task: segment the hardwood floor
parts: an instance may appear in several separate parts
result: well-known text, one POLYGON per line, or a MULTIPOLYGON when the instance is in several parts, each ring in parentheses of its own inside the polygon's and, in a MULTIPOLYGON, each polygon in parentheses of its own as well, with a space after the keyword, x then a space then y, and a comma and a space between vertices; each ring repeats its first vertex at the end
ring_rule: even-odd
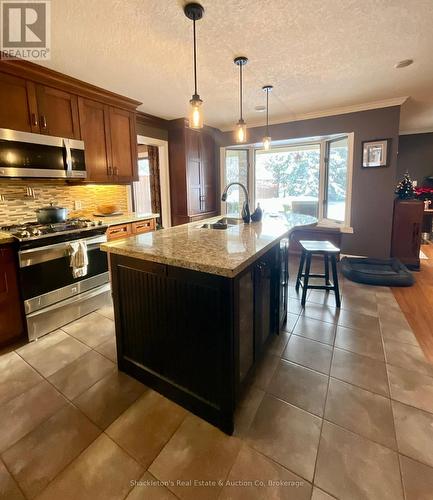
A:
POLYGON ((401 287, 397 288, 392 288, 393 293, 415 334, 420 345, 428 359, 433 363, 433 244, 422 245, 421 250, 429 259, 421 259, 421 270, 415 273, 416 282, 414 286, 406 288, 401 287))

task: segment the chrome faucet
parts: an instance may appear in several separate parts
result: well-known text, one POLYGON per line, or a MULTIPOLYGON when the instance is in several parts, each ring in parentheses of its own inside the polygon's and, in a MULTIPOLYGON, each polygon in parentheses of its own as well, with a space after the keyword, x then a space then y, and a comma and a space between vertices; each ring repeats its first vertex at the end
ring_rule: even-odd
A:
POLYGON ((242 183, 236 182, 230 182, 224 189, 221 199, 224 203, 227 199, 227 193, 230 187, 234 185, 238 185, 244 192, 245 198, 245 200, 243 204, 241 215, 245 223, 250 223, 249 195, 248 192, 246 188, 242 183))

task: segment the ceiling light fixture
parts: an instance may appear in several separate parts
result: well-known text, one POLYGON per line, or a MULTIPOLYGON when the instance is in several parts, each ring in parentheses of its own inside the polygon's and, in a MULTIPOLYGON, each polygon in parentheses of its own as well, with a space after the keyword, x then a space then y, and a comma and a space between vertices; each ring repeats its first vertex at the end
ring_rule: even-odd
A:
POLYGON ((404 59, 406 60, 399 61, 394 67, 397 69, 404 68, 409 66, 414 63, 413 59, 404 59))
POLYGON ((262 91, 266 92, 266 130, 265 134, 266 134, 263 139, 263 146, 265 150, 269 150, 271 145, 271 138, 269 132, 269 92, 271 92, 274 86, 270 85, 266 85, 262 87, 262 91))
POLYGON ((247 64, 248 60, 246 56, 235 57, 234 62, 239 68, 240 95, 240 118, 236 126, 235 133, 235 139, 236 143, 245 143, 247 138, 247 133, 246 124, 243 118, 243 67, 247 64))
POLYGON ((195 129, 199 129, 203 128, 203 110, 202 106, 203 102, 200 97, 197 90, 197 62, 196 39, 196 21, 201 19, 204 13, 204 9, 199 3, 188 3, 184 8, 184 12, 187 18, 191 19, 193 22, 193 50, 194 72, 194 93, 190 101, 189 120, 189 127, 195 129))

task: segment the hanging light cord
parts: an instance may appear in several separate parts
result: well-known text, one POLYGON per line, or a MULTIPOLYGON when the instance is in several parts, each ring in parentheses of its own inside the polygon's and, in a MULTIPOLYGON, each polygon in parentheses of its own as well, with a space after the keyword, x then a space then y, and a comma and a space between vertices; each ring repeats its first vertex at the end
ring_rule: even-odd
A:
POLYGON ((266 89, 266 134, 268 138, 269 136, 269 89, 266 89))
POLYGON ((239 65, 240 69, 240 120, 243 120, 243 82, 242 75, 243 77, 242 71, 243 65, 242 63, 239 65))
POLYGON ((193 48, 194 68, 194 77, 195 95, 197 95, 197 64, 196 45, 196 21, 197 20, 193 19, 193 44, 194 48, 193 48))

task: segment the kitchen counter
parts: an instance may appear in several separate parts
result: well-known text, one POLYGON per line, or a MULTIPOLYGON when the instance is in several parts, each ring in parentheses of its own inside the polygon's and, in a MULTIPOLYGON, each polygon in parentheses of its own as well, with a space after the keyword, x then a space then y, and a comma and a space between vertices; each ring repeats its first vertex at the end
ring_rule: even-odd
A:
POLYGON ((316 218, 307 215, 297 214, 288 214, 286 219, 266 217, 260 222, 230 226, 226 230, 206 229, 200 227, 206 223, 216 222, 221 216, 137 236, 122 240, 101 245, 101 249, 107 252, 139 259, 188 269, 226 277, 234 277, 247 267, 296 227, 315 224, 316 218))
POLYGON ((14 237, 12 237, 9 233, 3 232, 0 231, 0 245, 2 244, 6 244, 11 243, 15 241, 14 237))
POLYGON ((95 220, 101 221, 105 224, 109 226, 131 223, 150 219, 154 219, 158 218, 161 214, 153 213, 136 213, 132 212, 130 213, 124 213, 120 215, 116 215, 103 217, 99 216, 92 216, 91 218, 95 220))

